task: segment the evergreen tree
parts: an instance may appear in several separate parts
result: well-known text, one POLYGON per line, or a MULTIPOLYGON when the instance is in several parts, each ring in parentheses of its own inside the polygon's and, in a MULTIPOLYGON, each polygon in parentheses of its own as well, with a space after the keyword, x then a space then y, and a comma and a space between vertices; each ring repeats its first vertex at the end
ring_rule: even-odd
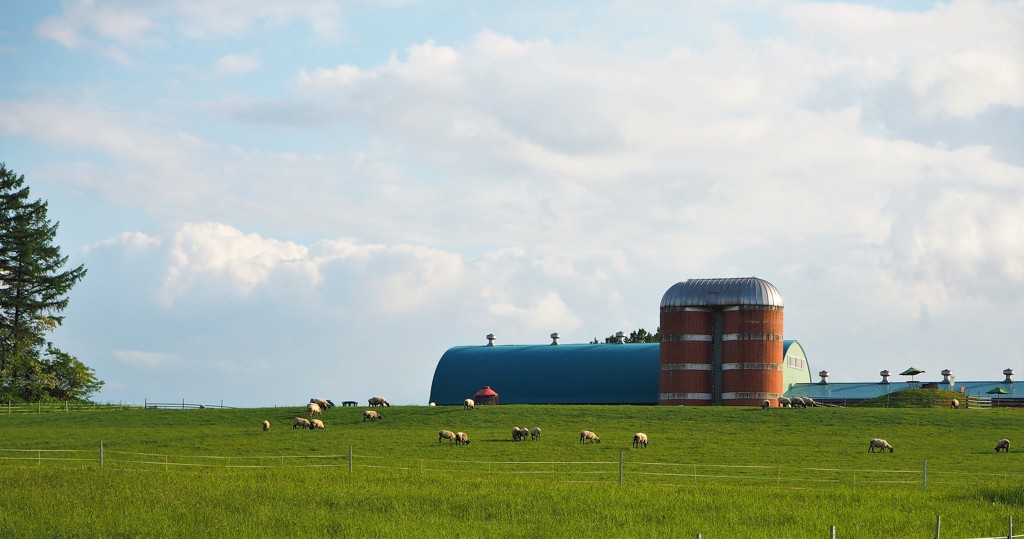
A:
POLYGON ((84 265, 71 269, 64 269, 68 259, 54 242, 59 224, 50 222, 47 216, 47 202, 32 199, 24 178, 7 169, 5 163, 0 163, 0 395, 28 400, 51 398, 82 398, 102 387, 92 372, 75 358, 55 348, 46 339, 47 334, 61 324, 63 317, 59 314, 68 306, 70 289, 86 275, 84 265))

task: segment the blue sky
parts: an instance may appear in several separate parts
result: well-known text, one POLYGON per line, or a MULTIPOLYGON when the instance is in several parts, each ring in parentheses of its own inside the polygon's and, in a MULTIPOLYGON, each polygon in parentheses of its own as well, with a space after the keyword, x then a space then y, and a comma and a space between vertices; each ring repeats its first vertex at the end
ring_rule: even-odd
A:
POLYGON ((999 378, 1006 367, 1024 371, 1024 53, 1024 3, 975 1, 882 3, 786 2, 622 2, 550 3, 262 1, 71 1, 0 3, 0 159, 27 179, 34 195, 49 201, 65 253, 89 269, 52 339, 107 381, 99 400, 220 402, 240 406, 301 404, 313 396, 358 401, 379 393, 398 403, 423 403, 439 356, 451 346, 480 343, 493 332, 503 344, 543 343, 557 330, 566 344, 658 324, 658 303, 669 286, 686 278, 756 276, 776 284, 786 300, 786 337, 801 340, 814 370, 828 369, 834 380, 873 380, 881 369, 924 368, 934 380, 947 367, 961 380, 999 378))

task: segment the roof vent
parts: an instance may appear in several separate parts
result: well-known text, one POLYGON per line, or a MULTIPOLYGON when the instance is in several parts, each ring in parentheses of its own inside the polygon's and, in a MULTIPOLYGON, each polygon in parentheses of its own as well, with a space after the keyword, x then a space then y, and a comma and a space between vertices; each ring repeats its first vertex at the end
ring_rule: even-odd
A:
POLYGON ((889 378, 891 374, 889 370, 886 369, 881 371, 879 373, 882 378, 881 384, 888 384, 890 383, 888 379, 889 378))
POLYGON ((1008 368, 1003 371, 1003 373, 1006 377, 1003 383, 1013 383, 1012 376, 1014 374, 1012 369, 1008 368))
POLYGON ((550 335, 550 337, 552 340, 551 345, 558 345, 558 341, 560 337, 559 333, 555 332, 550 335))
POLYGON ((485 346, 490 346, 488 347, 494 346, 494 342, 496 338, 494 334, 488 334, 486 337, 489 343, 485 346))
POLYGON ((615 335, 617 344, 624 344, 626 341, 626 336, 623 331, 618 331, 615 335))
POLYGON ((827 379, 828 375, 829 377, 829 373, 827 370, 823 370, 819 372, 819 376, 821 377, 819 384, 826 385, 828 384, 827 379))
POLYGON ((954 383, 955 377, 952 376, 952 372, 948 369, 943 369, 940 374, 943 376, 942 384, 948 385, 952 385, 954 383))

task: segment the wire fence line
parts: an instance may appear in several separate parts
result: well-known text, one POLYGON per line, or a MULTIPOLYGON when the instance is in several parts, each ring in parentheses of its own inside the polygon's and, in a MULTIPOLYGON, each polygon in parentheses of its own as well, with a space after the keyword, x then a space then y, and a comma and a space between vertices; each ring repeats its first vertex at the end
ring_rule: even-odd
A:
POLYGON ((576 480, 584 478, 590 481, 655 484, 696 484, 718 481, 755 484, 799 485, 803 488, 838 484, 861 485, 920 485, 923 491, 928 484, 962 484, 962 478, 968 476, 975 480, 982 478, 1009 483, 1013 481, 1010 473, 990 473, 966 470, 928 470, 926 460, 922 469, 805 468, 776 465, 750 465, 692 462, 686 463, 668 462, 628 461, 621 452, 618 460, 556 461, 415 459, 353 453, 350 445, 348 454, 262 455, 194 455, 112 450, 100 444, 99 449, 0 449, 0 466, 72 466, 117 469, 163 469, 206 468, 243 469, 299 468, 307 467, 376 470, 393 470, 423 473, 457 473, 489 475, 545 475, 557 480, 576 480))

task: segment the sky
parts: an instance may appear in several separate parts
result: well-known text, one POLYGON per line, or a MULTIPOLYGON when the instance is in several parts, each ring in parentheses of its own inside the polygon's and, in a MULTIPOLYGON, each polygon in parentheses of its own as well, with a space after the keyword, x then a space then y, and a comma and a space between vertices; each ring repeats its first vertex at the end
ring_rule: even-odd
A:
POLYGON ((965 0, 942 2, 545 2, 190 0, 0 0, 0 160, 25 179, 34 197, 47 200, 69 268, 84 263, 89 273, 71 292, 64 324, 49 337, 89 366, 105 384, 96 401, 131 403, 179 401, 249 407, 303 404, 313 397, 361 401, 379 394, 398 404, 425 404, 436 364, 448 347, 483 344, 491 332, 500 344, 547 344, 556 331, 565 345, 658 325, 661 296, 675 283, 690 278, 755 276, 775 284, 785 300, 785 338, 801 341, 813 373, 828 369, 831 381, 880 381, 879 370, 924 369, 918 380, 937 381, 948 367, 959 380, 1000 380, 1006 367, 1024 381, 1024 37, 1024 2, 965 0))

